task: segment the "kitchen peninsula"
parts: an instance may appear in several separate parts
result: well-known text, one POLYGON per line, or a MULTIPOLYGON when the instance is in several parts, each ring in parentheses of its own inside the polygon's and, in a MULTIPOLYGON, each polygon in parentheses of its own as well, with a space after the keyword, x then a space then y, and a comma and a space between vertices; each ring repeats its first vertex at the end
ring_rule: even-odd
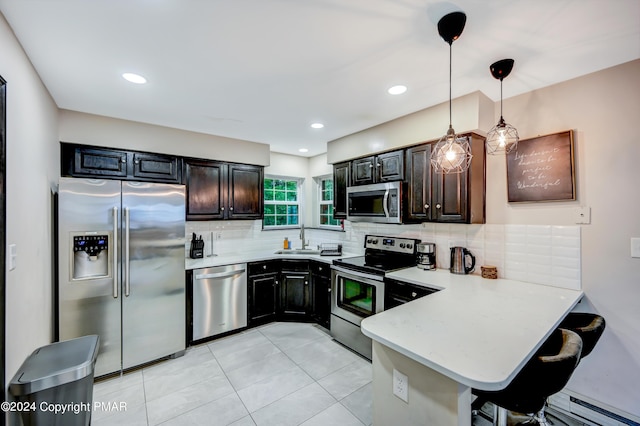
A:
POLYGON ((496 390, 506 387, 545 339, 580 300, 583 295, 581 291, 503 279, 492 280, 470 275, 453 275, 448 270, 424 271, 414 267, 388 274, 392 279, 430 287, 440 291, 365 319, 361 324, 363 333, 373 339, 373 424, 440 425, 471 425, 470 403, 472 399, 471 389, 496 390), (393 380, 394 370, 406 376, 407 402, 393 395, 393 380))

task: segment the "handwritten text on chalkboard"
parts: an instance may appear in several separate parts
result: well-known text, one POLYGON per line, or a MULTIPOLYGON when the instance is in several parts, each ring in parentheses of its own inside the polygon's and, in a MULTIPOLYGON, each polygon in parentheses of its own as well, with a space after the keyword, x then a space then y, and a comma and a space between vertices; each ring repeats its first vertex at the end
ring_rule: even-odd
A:
POLYGON ((519 142, 516 150, 507 155, 507 174, 509 202, 567 200, 575 200, 575 192, 572 130, 560 133, 524 140, 519 142))

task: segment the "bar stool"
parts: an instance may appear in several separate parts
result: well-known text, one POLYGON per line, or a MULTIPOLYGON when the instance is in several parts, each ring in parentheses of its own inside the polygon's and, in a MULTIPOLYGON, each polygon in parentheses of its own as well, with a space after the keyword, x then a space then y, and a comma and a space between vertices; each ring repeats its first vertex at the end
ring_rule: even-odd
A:
POLYGON ((603 333, 605 329, 606 325, 605 319, 601 316, 593 313, 571 312, 565 318, 558 327, 573 331, 579 335, 583 342, 583 346, 581 358, 583 358, 590 354, 603 333))
POLYGON ((576 367, 579 361, 582 349, 582 342, 580 336, 573 331, 557 328, 549 337, 513 380, 505 389, 498 391, 487 391, 473 390, 478 397, 471 407, 476 409, 486 402, 492 402, 497 408, 494 412, 493 425, 506 425, 506 410, 529 414, 531 418, 527 423, 535 419, 541 425, 548 425, 544 416, 544 408, 547 398, 564 388, 576 367))

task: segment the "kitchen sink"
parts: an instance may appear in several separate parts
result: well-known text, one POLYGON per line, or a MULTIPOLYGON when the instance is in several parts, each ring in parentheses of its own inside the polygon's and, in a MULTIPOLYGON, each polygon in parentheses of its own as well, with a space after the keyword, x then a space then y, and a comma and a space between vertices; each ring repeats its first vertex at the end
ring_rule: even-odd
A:
POLYGON ((274 254, 284 254, 303 255, 313 255, 320 254, 320 250, 312 249, 283 249, 275 252, 274 254))

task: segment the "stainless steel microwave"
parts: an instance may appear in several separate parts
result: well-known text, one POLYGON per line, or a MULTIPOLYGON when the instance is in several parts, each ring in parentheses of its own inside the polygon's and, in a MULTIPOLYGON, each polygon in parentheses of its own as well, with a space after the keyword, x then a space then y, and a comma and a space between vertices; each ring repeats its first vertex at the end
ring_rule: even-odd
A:
POLYGON ((348 211, 347 212, 347 220, 365 222, 390 223, 402 223, 402 182, 398 181, 396 182, 390 182, 348 187, 347 192, 348 211))

